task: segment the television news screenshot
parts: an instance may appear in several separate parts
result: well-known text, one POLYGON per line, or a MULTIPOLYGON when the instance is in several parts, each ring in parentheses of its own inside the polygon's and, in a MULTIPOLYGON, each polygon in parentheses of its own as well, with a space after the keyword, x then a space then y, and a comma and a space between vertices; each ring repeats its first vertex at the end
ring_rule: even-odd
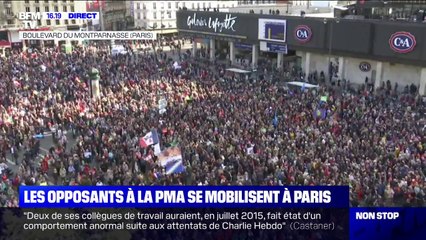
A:
POLYGON ((426 1, 284 1, 274 0, 200 1, 0 0, 0 240, 329 240, 426 240, 426 1))

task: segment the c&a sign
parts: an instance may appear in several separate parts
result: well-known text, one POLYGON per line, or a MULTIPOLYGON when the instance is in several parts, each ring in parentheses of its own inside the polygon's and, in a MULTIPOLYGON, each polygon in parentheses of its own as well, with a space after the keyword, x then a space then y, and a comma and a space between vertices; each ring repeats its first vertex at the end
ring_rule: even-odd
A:
POLYGON ((295 28, 294 33, 294 35, 295 39, 302 43, 305 43, 310 41, 312 37, 312 32, 311 28, 305 25, 299 25, 295 28))
POLYGON ((408 32, 401 31, 393 34, 391 36, 389 40, 389 44, 392 50, 398 53, 408 53, 413 51, 416 45, 416 41, 415 36, 408 32))

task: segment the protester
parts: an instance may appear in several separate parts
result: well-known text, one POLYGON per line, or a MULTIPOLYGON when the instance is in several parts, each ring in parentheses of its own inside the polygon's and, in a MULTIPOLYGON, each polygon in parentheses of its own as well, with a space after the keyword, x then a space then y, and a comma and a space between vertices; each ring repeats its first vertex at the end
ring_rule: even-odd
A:
POLYGON ((16 53, 0 61, 0 163, 17 171, 2 171, 0 205, 18 207, 17 189, 19 185, 237 185, 350 185, 350 198, 352 206, 392 206, 396 205, 425 206, 426 194, 425 185, 426 175, 425 103, 411 94, 396 95, 388 92, 352 91, 323 86, 316 90, 287 89, 281 81, 271 81, 266 75, 276 70, 260 66, 258 71, 266 74, 250 80, 226 73, 224 64, 206 62, 181 51, 184 39, 176 43, 175 54, 181 59, 176 66, 172 53, 133 50, 112 57, 109 49, 101 45, 75 49, 71 54, 62 53, 55 48, 30 54, 16 53), (180 148, 185 168, 183 172, 169 174, 159 162, 153 145, 145 148, 140 146, 140 139, 153 129, 157 130, 162 150, 174 145, 180 148), (93 67, 100 71, 101 97, 91 100, 88 72, 93 67), (167 103, 164 113, 160 114, 158 103, 163 97, 167 103), (52 142, 51 148, 42 150, 41 142, 52 142))

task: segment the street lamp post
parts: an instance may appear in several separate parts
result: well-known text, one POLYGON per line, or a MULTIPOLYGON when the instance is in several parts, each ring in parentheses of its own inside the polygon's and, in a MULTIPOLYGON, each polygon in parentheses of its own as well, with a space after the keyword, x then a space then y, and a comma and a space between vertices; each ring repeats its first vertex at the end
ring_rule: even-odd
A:
POLYGON ((160 23, 161 27, 160 25, 161 30, 160 31, 162 36, 163 34, 163 25, 164 11, 161 11, 161 18, 160 23))
POLYGON ((331 63, 331 56, 333 40, 333 29, 334 23, 339 23, 339 19, 327 21, 327 19, 324 19, 324 24, 330 23, 329 41, 328 52, 328 67, 330 82, 332 78, 331 63))
POLYGON ((161 49, 163 49, 163 45, 161 44, 163 44, 162 40, 163 36, 163 24, 164 12, 162 9, 160 12, 160 36, 161 34, 160 39, 160 45, 161 49))
POLYGON ((88 74, 89 76, 90 86, 90 95, 92 99, 95 99, 99 97, 100 95, 100 91, 99 82, 100 78, 99 74, 99 70, 93 67, 93 68, 90 69, 88 74))

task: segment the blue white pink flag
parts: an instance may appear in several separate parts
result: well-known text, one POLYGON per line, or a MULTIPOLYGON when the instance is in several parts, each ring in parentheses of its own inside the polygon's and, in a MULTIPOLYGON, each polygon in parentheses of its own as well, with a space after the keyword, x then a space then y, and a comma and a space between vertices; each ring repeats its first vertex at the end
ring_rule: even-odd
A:
POLYGON ((140 147, 145 148, 146 148, 151 145, 159 143, 159 139, 158 134, 156 129, 153 129, 152 131, 147 134, 139 140, 140 147))
POLYGON ((154 154, 155 156, 159 156, 161 154, 161 150, 160 143, 158 143, 154 145, 154 154))

